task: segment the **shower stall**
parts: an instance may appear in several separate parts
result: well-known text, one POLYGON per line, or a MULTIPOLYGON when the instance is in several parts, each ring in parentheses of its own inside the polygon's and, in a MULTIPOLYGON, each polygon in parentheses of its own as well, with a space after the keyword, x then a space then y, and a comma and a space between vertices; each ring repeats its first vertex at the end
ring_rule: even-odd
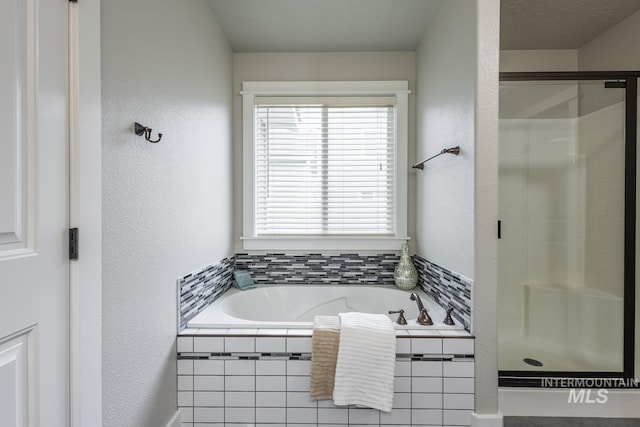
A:
POLYGON ((550 377, 633 378, 635 369, 636 313, 636 145, 638 129, 638 72, 561 72, 555 73, 501 73, 499 121, 498 260, 498 329, 500 386, 544 386, 541 379, 550 377))

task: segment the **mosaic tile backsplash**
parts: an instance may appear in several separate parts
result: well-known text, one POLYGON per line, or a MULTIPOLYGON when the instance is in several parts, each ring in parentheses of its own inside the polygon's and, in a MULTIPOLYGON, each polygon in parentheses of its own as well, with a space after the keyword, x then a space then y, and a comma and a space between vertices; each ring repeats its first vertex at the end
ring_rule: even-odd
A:
POLYGON ((215 300, 227 291, 232 285, 234 265, 234 256, 223 259, 217 263, 211 264, 178 279, 178 331, 182 331, 190 320, 215 300))
POLYGON ((466 330, 470 330, 471 324, 471 293, 472 281, 451 271, 437 265, 417 255, 412 258, 418 271, 418 285, 440 305, 444 308, 453 307, 452 317, 459 323, 464 325, 466 330))
MULTIPOLYGON (((400 257, 395 254, 382 254, 372 255, 350 254, 331 255, 315 254, 248 254, 244 253, 225 258, 219 262, 207 266, 178 279, 179 299, 179 320, 178 330, 182 331, 190 320, 231 287, 234 269, 249 270, 255 284, 327 284, 394 285, 393 273, 400 257)), ((440 305, 445 308, 453 305, 454 309, 452 315, 455 320, 470 330, 471 324, 471 291, 472 281, 437 265, 415 254, 413 259, 418 272, 418 285, 440 305)))
POLYGON ((400 257, 395 254, 382 254, 372 255, 350 254, 331 255, 313 254, 290 255, 284 254, 236 254, 235 260, 237 269, 250 271, 255 284, 351 284, 390 285, 394 283, 393 277, 394 269, 400 257))

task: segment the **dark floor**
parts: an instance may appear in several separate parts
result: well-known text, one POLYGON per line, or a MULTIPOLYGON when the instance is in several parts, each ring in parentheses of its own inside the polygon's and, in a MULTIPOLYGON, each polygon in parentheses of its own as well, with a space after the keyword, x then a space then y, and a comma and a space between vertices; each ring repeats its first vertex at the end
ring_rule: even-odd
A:
POLYGON ((631 427, 640 426, 640 419, 600 418, 569 418, 547 417, 504 417, 504 427, 592 427, 631 427))

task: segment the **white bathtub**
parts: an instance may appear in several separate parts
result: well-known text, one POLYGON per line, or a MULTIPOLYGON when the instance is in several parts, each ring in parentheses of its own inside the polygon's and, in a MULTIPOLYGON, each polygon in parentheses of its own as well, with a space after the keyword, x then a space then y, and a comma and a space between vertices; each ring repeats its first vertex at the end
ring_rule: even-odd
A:
MULTIPOLYGON (((309 285, 286 285, 284 286, 261 286, 257 288, 243 291, 233 288, 188 322, 188 328, 312 328, 315 315, 335 315, 345 312, 386 313, 390 310, 404 309, 408 324, 403 326, 394 323, 399 329, 463 329, 462 325, 447 326, 442 323, 446 312, 427 295, 416 288, 412 291, 404 291, 391 286, 364 286, 350 285, 346 286, 328 285, 317 286, 309 285), (416 292, 422 300, 424 305, 434 322, 433 326, 423 326, 416 323, 418 312, 416 302, 409 300, 411 292, 416 292)), ((388 315, 395 322, 397 315, 388 315)))

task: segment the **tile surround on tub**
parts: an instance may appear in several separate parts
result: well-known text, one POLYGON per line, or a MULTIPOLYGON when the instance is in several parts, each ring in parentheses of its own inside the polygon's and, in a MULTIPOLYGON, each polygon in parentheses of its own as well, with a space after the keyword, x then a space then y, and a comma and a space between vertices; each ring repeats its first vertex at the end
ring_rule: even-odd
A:
MULTIPOLYGON (((192 350, 208 346, 207 338, 221 338, 225 340, 238 337, 218 336, 205 336, 191 330, 189 335, 179 335, 177 368, 178 380, 178 401, 184 427, 193 427, 201 425, 236 426, 328 427, 371 426, 377 427, 396 426, 410 427, 443 425, 469 426, 474 406, 474 340, 470 337, 416 337, 406 334, 398 336, 398 341, 407 343, 422 352, 396 353, 393 409, 390 413, 350 406, 335 406, 331 400, 311 401, 309 397, 311 362, 311 346, 305 342, 293 352, 250 352, 242 353, 196 352, 192 350), (448 355, 447 350, 457 352, 448 355)), ((258 350, 256 341, 260 338, 278 340, 291 338, 286 334, 281 337, 265 335, 239 337, 246 342, 248 350, 258 350)))
POLYGON ((236 268, 250 271, 255 284, 336 284, 383 285, 394 285, 393 274, 399 259, 398 254, 381 254, 373 255, 351 254, 330 255, 316 254, 278 254, 274 253, 260 254, 250 254, 243 253, 235 255, 236 268))
MULTIPOLYGON (((373 255, 351 254, 330 255, 316 254, 251 254, 241 253, 223 259, 217 263, 209 265, 178 279, 178 331, 182 331, 190 320, 231 287, 234 269, 250 270, 255 284, 314 284, 393 285, 393 273, 400 257, 395 254, 381 254, 373 255)), ((457 322, 464 325, 468 331, 471 327, 471 293, 472 281, 425 259, 415 254, 413 260, 418 272, 418 285, 440 305, 445 308, 449 306, 455 307, 452 315, 457 322)))
POLYGON ((231 256, 197 270, 182 277, 177 280, 178 296, 178 331, 185 329, 188 322, 227 290, 231 287, 234 267, 234 257, 231 256))
POLYGON ((458 322, 464 325, 467 330, 471 330, 471 311, 472 303, 471 298, 472 284, 471 280, 442 267, 423 258, 418 255, 414 255, 413 260, 418 272, 418 285, 443 308, 454 307, 452 317, 458 322))

